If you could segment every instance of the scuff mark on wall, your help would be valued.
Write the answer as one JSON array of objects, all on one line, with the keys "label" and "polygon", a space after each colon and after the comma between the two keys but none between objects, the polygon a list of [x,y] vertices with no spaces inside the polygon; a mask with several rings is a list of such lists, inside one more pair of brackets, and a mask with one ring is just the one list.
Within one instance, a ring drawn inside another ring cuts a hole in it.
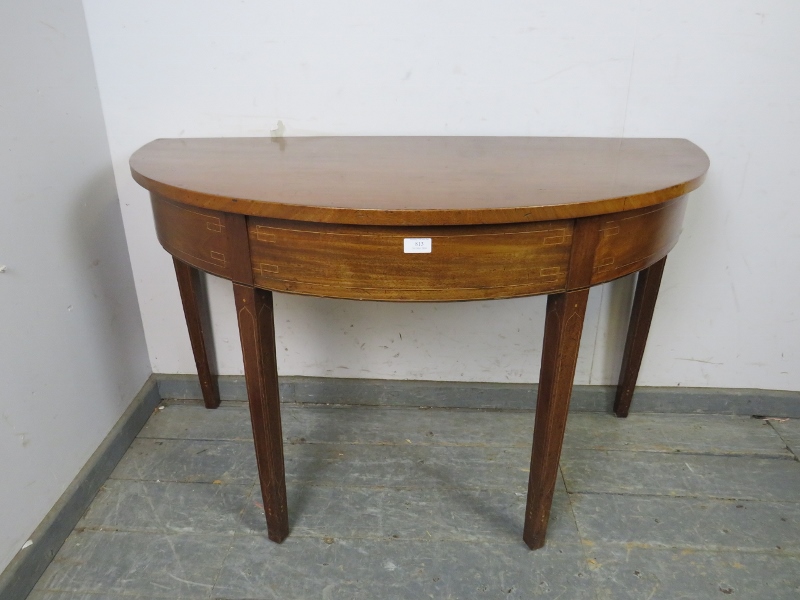
[{"label": "scuff mark on wall", "polygon": [[20,442],[23,447],[27,447],[31,440],[27,437],[28,433],[26,432],[18,432],[16,428],[9,418],[6,413],[2,413],[0,416],[2,419],[12,431],[14,436],[20,438]]},{"label": "scuff mark on wall", "polygon": [[284,139],[284,134],[286,130],[285,126],[281,120],[277,120],[277,128],[270,130],[270,134],[271,140],[279,145],[281,151],[284,152],[287,143],[285,137]]}]

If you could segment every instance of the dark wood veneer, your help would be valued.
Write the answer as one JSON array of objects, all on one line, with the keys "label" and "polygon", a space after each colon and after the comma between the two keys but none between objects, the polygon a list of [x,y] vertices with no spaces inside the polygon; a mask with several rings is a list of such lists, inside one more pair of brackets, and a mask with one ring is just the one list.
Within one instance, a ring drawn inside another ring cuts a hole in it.
[{"label": "dark wood veneer", "polygon": [[600,222],[600,239],[596,250],[591,284],[596,284],[612,280],[644,269],[654,264],[667,255],[677,242],[681,231],[687,200],[684,196],[656,206],[612,215],[602,218]]},{"label": "dark wood veneer", "polygon": [[686,139],[489,137],[302,137],[277,140],[256,138],[158,139],[135,152],[130,161],[133,176],[143,187],[183,204],[230,213],[306,222],[400,226],[499,224],[568,219],[625,211],[659,204],[692,191],[702,183],[709,164],[705,152]]},{"label": "dark wood veneer", "polygon": [[[172,254],[206,405],[211,409],[220,403],[207,355],[208,331],[198,269],[233,281],[259,475],[270,539],[280,543],[289,534],[272,302],[272,291],[341,298],[404,301],[456,301],[548,294],[546,321],[523,538],[532,550],[544,544],[558,468],[589,287],[638,271],[639,275],[615,409],[617,416],[627,415],[639,370],[666,257],[680,235],[687,193],[701,185],[709,164],[704,152],[686,139],[531,138],[332,138],[156,140],[140,149],[131,158],[132,177],[150,191],[158,240]],[[431,238],[431,253],[404,253],[404,238]]]},{"label": "dark wood veneer", "polygon": [[[514,225],[459,227],[376,227],[297,223],[259,218],[249,218],[249,231],[254,281],[257,286],[280,291],[338,298],[407,301],[447,301],[515,297],[564,290],[572,236],[573,220]],[[432,253],[404,254],[404,242],[407,238],[431,240]]]}]

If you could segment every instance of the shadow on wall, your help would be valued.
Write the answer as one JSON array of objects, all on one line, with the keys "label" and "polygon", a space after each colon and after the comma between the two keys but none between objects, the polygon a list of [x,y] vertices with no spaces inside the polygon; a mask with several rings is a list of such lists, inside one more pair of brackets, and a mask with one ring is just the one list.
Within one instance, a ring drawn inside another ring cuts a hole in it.
[{"label": "shadow on wall", "polygon": [[636,283],[638,275],[632,274],[605,284],[603,307],[601,314],[601,324],[599,334],[602,338],[595,351],[600,359],[594,366],[591,383],[603,385],[616,385],[619,377],[632,307]]},{"label": "shadow on wall", "polygon": [[[92,294],[88,304],[94,311],[89,317],[94,327],[102,329],[101,343],[94,355],[97,369],[117,384],[120,399],[128,400],[135,395],[149,373],[149,367],[143,329],[113,172],[110,165],[94,175],[76,197],[70,213],[68,243],[74,259],[74,275],[81,288]],[[140,366],[131,364],[133,357],[140,358],[142,371],[147,371],[140,377],[130,371]],[[122,382],[130,382],[131,389],[122,389]]]},{"label": "shadow on wall", "polygon": [[354,301],[276,294],[276,329],[279,339],[279,362],[284,352],[295,370],[286,374],[331,377],[458,381],[504,381],[529,380],[538,376],[545,303],[545,297],[437,303]]}]

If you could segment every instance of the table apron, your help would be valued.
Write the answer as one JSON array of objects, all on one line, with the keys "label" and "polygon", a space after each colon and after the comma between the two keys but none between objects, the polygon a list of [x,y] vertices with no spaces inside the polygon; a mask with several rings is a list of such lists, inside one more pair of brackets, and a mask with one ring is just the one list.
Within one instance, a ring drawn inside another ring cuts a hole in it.
[{"label": "table apron", "polygon": [[[686,195],[653,207],[579,219],[493,225],[403,227],[343,225],[282,220],[225,213],[181,204],[151,193],[157,235],[163,247],[176,258],[199,269],[230,280],[269,290],[335,298],[395,301],[450,301],[494,299],[558,293],[601,283],[647,268],[662,258],[673,248],[680,234],[686,203]],[[419,240],[427,252],[407,252],[409,245]]]}]

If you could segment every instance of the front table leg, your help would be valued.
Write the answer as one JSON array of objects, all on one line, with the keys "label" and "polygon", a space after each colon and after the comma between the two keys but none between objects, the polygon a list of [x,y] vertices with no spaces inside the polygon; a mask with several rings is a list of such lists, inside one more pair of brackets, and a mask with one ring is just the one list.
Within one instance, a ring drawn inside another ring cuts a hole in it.
[{"label": "front table leg", "polygon": [[544,336],[543,351],[537,402],[523,540],[532,549],[541,548],[544,544],[552,501],[558,474],[558,468],[576,365],[586,306],[589,292],[588,288],[548,296]]},{"label": "front table leg", "polygon": [[265,510],[269,539],[281,543],[288,535],[288,517],[285,482],[283,448],[274,328],[272,292],[234,283],[234,291],[244,362],[244,366],[261,490]]}]

